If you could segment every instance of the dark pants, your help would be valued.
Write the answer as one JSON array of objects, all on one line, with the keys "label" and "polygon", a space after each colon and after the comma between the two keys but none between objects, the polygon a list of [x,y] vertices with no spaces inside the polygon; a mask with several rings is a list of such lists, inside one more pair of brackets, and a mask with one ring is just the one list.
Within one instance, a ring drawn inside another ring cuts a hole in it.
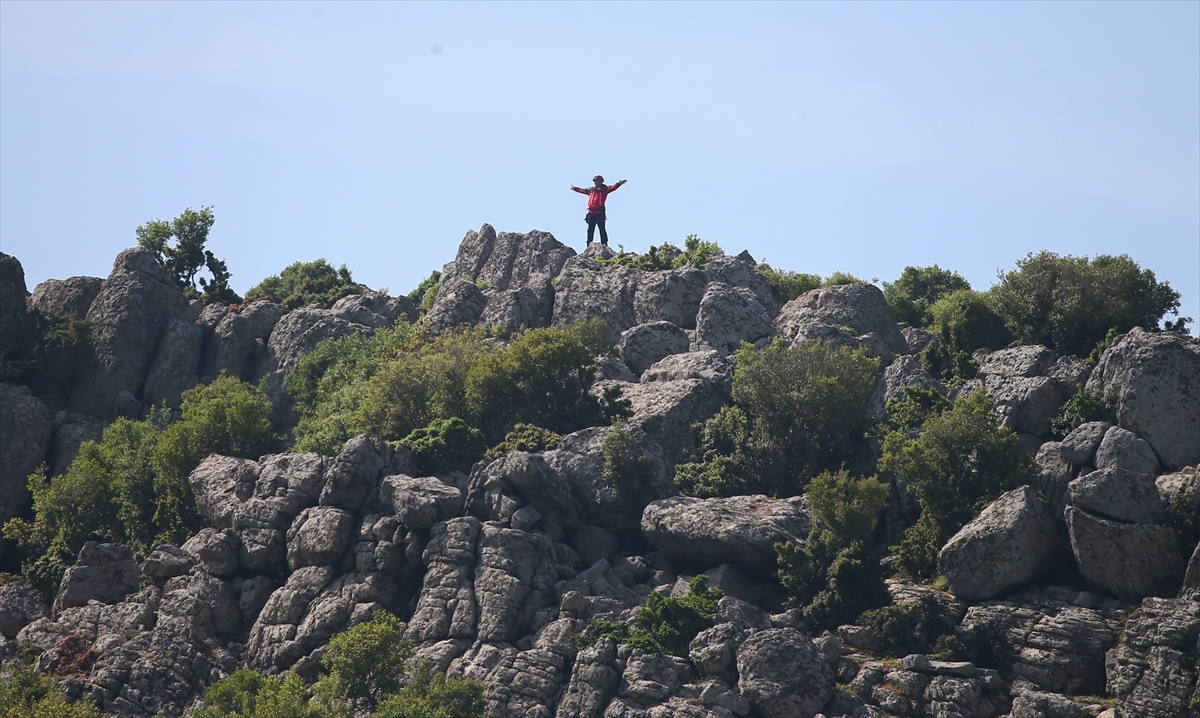
[{"label": "dark pants", "polygon": [[606,218],[606,214],[602,211],[598,213],[588,213],[585,218],[588,226],[587,239],[588,244],[593,242],[595,228],[599,227],[601,239],[601,244],[608,245],[608,237],[605,226]]}]

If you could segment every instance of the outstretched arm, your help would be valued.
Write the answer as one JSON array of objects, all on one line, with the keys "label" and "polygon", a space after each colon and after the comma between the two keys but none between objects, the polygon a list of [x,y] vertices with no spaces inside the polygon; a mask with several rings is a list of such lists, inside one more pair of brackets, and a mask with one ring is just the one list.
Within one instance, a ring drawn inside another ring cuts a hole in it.
[{"label": "outstretched arm", "polygon": [[628,181],[626,179],[622,179],[613,185],[609,188],[608,192],[616,191],[620,187]]},{"label": "outstretched arm", "polygon": [[572,185],[571,188],[575,192],[583,194],[590,194],[589,190],[578,187]]}]

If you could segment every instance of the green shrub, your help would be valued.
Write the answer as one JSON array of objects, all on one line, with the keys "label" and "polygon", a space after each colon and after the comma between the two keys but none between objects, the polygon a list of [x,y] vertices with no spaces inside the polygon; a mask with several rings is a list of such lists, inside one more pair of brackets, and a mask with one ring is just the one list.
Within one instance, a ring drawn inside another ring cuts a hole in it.
[{"label": "green shrub", "polygon": [[597,262],[606,266],[625,266],[646,271],[652,271],[669,270],[673,268],[673,262],[682,252],[679,248],[669,243],[663,243],[660,247],[650,246],[645,254],[626,253],[623,246],[619,246],[619,251],[610,258],[597,258]]},{"label": "green shrub", "polygon": [[746,480],[740,473],[734,459],[728,456],[717,455],[704,462],[684,462],[677,465],[674,482],[685,495],[701,498],[728,497],[742,494],[746,487]]},{"label": "green shrub", "polygon": [[958,381],[973,378],[977,367],[970,357],[979,348],[999,349],[1009,345],[1011,337],[1002,318],[993,311],[984,295],[967,289],[959,289],[943,296],[931,304],[927,311],[929,330],[936,336],[938,341],[930,343],[922,353],[922,365],[936,376],[948,381]]},{"label": "green shrub", "polygon": [[916,525],[906,530],[899,545],[893,548],[901,571],[916,579],[931,577],[936,569],[936,554],[946,540],[1000,494],[1015,487],[1026,473],[1030,459],[1017,449],[1015,432],[998,427],[989,397],[981,389],[970,395],[959,398],[951,408],[924,421],[919,436],[912,439],[904,428],[888,432],[884,440],[880,470],[897,474],[919,503],[922,511]]},{"label": "green shrub", "polygon": [[832,286],[854,284],[865,284],[869,282],[846,272],[836,271],[830,275],[823,281],[821,286]]},{"label": "green shrub", "polygon": [[777,270],[764,262],[758,264],[755,268],[766,280],[777,303],[781,305],[807,292],[822,286],[822,280],[820,276],[812,274],[807,274],[786,270]]},{"label": "green shrub", "polygon": [[424,475],[444,474],[453,471],[469,472],[473,464],[484,456],[486,445],[482,432],[469,426],[461,419],[455,417],[450,419],[435,419],[428,426],[415,430],[399,442],[412,450],[416,468]]},{"label": "green shrub", "polygon": [[0,714],[9,718],[98,718],[103,714],[90,700],[80,700],[74,703],[67,703],[58,687],[58,681],[53,677],[40,675],[31,662],[19,659],[5,667],[8,673],[0,682]]},{"label": "green shrub", "polygon": [[864,611],[890,602],[883,580],[878,556],[867,548],[880,511],[887,502],[889,488],[873,477],[853,480],[845,470],[835,473],[825,472],[814,478],[807,487],[807,504],[815,523],[805,545],[782,543],[777,545],[780,580],[788,590],[790,604],[803,609],[805,616],[819,628],[829,628],[852,621]]},{"label": "green shrub", "polygon": [[418,662],[411,680],[400,692],[384,700],[373,714],[373,718],[482,718],[486,707],[484,699],[484,683],[468,679],[463,680],[449,679],[443,674],[432,673],[430,662],[423,660]]},{"label": "green shrub", "polygon": [[929,649],[929,623],[922,605],[918,603],[908,603],[895,605],[887,605],[865,612],[860,618],[857,624],[870,628],[879,641],[880,651],[883,655],[900,657],[916,653],[926,653]]},{"label": "green shrub", "polygon": [[905,386],[903,397],[890,399],[886,402],[887,422],[885,428],[891,430],[900,429],[904,431],[920,427],[925,421],[933,416],[939,415],[952,406],[948,399],[935,389],[922,389],[912,386]]},{"label": "green shrub", "polygon": [[[235,303],[241,300],[229,287],[228,282],[231,276],[224,261],[217,259],[205,246],[209,232],[215,220],[211,207],[203,207],[198,212],[189,208],[172,221],[154,220],[136,228],[136,234],[139,246],[151,250],[189,299],[201,299],[206,304],[213,302]],[[207,269],[212,277],[208,280],[196,275],[203,269]],[[169,245],[174,238],[175,246]],[[199,290],[195,287],[198,279]]]},{"label": "green shrub", "polygon": [[[432,291],[436,298],[436,288],[440,286],[441,272],[435,270],[413,290],[407,296],[417,307],[423,307],[425,301],[426,295]],[[432,305],[432,299],[428,304]]]},{"label": "green shrub", "polygon": [[487,451],[487,455],[491,458],[500,458],[513,451],[534,452],[548,451],[557,448],[562,439],[561,435],[546,429],[530,424],[518,423],[505,437],[503,441]]},{"label": "green shrub", "polygon": [[644,498],[645,489],[650,486],[652,465],[649,459],[638,452],[633,440],[633,436],[625,428],[623,422],[618,421],[611,432],[605,438],[602,444],[603,461],[601,475],[606,491],[616,492],[611,498],[616,503],[628,506]]},{"label": "green shrub", "polygon": [[379,611],[370,620],[331,637],[322,662],[329,674],[323,679],[336,688],[336,693],[347,697],[358,706],[373,709],[384,697],[400,692],[407,674],[407,664],[414,654],[412,643],[404,637],[405,625],[390,613]]},{"label": "green shrub", "polygon": [[[1023,344],[1043,344],[1063,354],[1087,356],[1112,328],[1123,334],[1136,325],[1154,331],[1167,314],[1177,315],[1181,296],[1165,282],[1159,284],[1152,270],[1143,269],[1127,255],[1101,255],[1093,259],[1043,251],[1018,261],[1016,269],[999,275],[1000,282],[989,290],[990,299],[998,314],[1003,316],[1015,337]],[[1181,329],[1190,319],[1184,318],[1171,329]]]},{"label": "green shrub", "polygon": [[354,712],[351,703],[339,696],[330,694],[327,690],[315,691],[292,670],[277,677],[264,677],[253,671],[243,669],[212,685],[204,695],[205,706],[186,712],[188,718],[353,718]]},{"label": "green shrub", "polygon": [[578,649],[589,647],[602,637],[610,637],[619,643],[649,651],[687,657],[689,645],[698,633],[714,625],[713,618],[723,593],[718,589],[707,589],[708,576],[701,574],[690,580],[688,594],[680,598],[673,598],[658,592],[651,592],[634,622],[634,631],[630,631],[628,625],[595,618],[582,633],[572,637],[569,642]]},{"label": "green shrub", "polygon": [[310,262],[295,262],[289,265],[277,275],[268,277],[250,289],[245,296],[247,301],[260,298],[269,299],[289,310],[313,304],[330,305],[345,296],[365,293],[368,288],[353,281],[350,270],[344,264],[336,269],[323,258]]},{"label": "green shrub", "polygon": [[897,321],[906,322],[913,326],[926,327],[933,323],[929,311],[932,305],[944,296],[959,290],[970,290],[970,286],[966,279],[956,272],[942,269],[936,265],[928,267],[905,267],[900,277],[893,283],[884,282],[884,296]]},{"label": "green shrub", "polygon": [[1094,421],[1106,421],[1110,423],[1115,423],[1115,414],[1110,403],[1099,393],[1091,392],[1079,386],[1074,396],[1067,400],[1052,421],[1052,430],[1055,436],[1061,438],[1082,424]]}]

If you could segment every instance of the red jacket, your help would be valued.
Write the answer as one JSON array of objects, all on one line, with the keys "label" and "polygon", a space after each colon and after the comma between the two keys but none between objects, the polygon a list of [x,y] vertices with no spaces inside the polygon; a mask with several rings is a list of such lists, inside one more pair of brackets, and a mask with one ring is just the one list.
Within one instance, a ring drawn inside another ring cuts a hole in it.
[{"label": "red jacket", "polygon": [[608,185],[603,185],[589,189],[574,188],[574,191],[589,195],[588,206],[588,214],[598,214],[604,212],[606,198],[608,194],[618,189],[620,185],[606,186]]}]

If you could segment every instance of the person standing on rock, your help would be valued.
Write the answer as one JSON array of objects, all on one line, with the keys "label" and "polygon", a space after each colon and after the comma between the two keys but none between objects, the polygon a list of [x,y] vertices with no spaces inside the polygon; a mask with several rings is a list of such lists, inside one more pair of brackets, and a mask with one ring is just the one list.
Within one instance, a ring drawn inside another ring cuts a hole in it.
[{"label": "person standing on rock", "polygon": [[628,181],[623,179],[611,186],[604,185],[602,175],[597,175],[593,178],[594,186],[589,190],[572,185],[571,189],[576,192],[589,195],[588,210],[585,220],[588,226],[587,239],[587,244],[591,245],[596,227],[600,228],[601,244],[607,246],[608,238],[605,225],[606,221],[605,202],[608,194],[615,191]]}]

